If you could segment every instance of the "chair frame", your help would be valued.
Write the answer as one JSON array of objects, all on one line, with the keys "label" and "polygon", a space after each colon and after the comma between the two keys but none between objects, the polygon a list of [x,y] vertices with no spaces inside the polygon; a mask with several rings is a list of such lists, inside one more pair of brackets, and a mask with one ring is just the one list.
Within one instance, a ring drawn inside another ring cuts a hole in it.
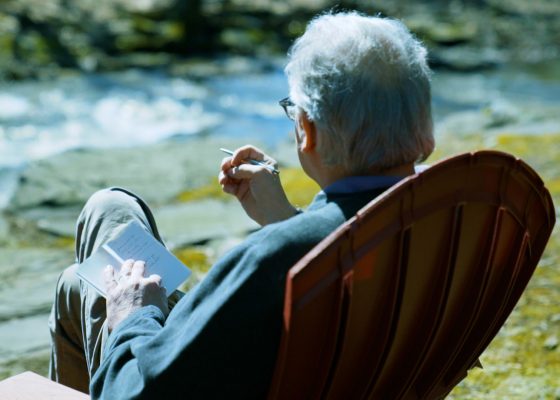
[{"label": "chair frame", "polygon": [[[508,154],[496,151],[481,151],[459,155],[439,162],[426,170],[405,179],[368,204],[353,217],[320,243],[289,270],[286,283],[282,336],[269,399],[340,399],[433,399],[445,397],[478,361],[479,356],[498,332],[519,299],[540,259],[555,223],[555,210],[549,193],[539,176],[524,162]],[[377,308],[374,300],[365,310],[369,298],[357,294],[365,292],[359,286],[368,274],[375,277],[370,295],[380,301]],[[375,261],[389,246],[395,256],[396,268],[378,267]],[[432,222],[440,236],[433,239],[425,234]],[[418,261],[418,251],[427,248],[426,258],[433,258],[431,262]],[[427,278],[415,267],[427,270]],[[448,246],[441,246],[441,241],[448,239]],[[367,318],[360,318],[360,313],[369,313]]]}]

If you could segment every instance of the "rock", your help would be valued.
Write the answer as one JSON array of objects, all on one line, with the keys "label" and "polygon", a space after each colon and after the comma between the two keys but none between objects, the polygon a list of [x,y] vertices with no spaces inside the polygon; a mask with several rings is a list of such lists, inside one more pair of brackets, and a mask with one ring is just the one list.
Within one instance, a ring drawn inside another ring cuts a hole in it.
[{"label": "rock", "polygon": [[429,59],[430,65],[434,68],[442,68],[464,72],[468,72],[492,68],[496,67],[506,62],[507,59],[505,53],[493,48],[478,48],[470,46],[456,46],[452,47],[440,47],[433,49],[430,53]]},{"label": "rock", "polygon": [[57,279],[62,270],[73,263],[75,257],[73,247],[58,249],[30,248],[8,248],[0,249],[0,257],[4,260],[9,260],[9,263],[5,263],[0,270],[0,322],[48,312],[52,303]]},{"label": "rock", "polygon": [[193,48],[190,44],[196,42],[195,38],[201,35],[200,0],[143,0],[139,1],[125,0],[102,0],[98,1],[78,0],[69,3],[58,0],[41,1],[35,0],[6,0],[0,10],[0,55],[2,55],[0,66],[0,74],[16,77],[34,77],[46,75],[45,69],[61,67],[82,68],[86,70],[115,66],[110,61],[112,57],[138,51],[182,53]]},{"label": "rock", "polygon": [[14,16],[0,12],[0,31],[2,34],[3,39],[5,39],[5,35],[10,34],[15,35],[19,32],[20,26],[19,21]]},{"label": "rock", "polygon": [[550,335],[545,341],[543,345],[545,349],[550,351],[554,350],[558,347],[559,343],[558,337],[555,335]]},{"label": "rock", "polygon": [[48,344],[40,349],[23,354],[19,354],[6,359],[0,359],[0,380],[7,378],[26,371],[32,371],[43,376],[48,376],[48,372],[50,355],[50,348]]},{"label": "rock", "polygon": [[30,32],[26,32],[19,35],[17,41],[18,53],[20,57],[35,65],[47,65],[54,61],[46,39],[38,32],[32,31]]},{"label": "rock", "polygon": [[520,373],[511,373],[508,377],[496,380],[492,388],[492,392],[490,396],[480,393],[480,396],[474,396],[474,398],[481,399],[487,398],[498,399],[528,399],[533,397],[537,392],[539,397],[546,398],[552,398],[555,388],[547,382],[547,378],[541,374],[545,371],[535,371],[531,374],[523,375]]},{"label": "rock", "polygon": [[43,206],[31,208],[18,213],[17,214],[17,218],[23,219],[31,222],[41,231],[54,236],[65,238],[73,238],[75,234],[77,219],[81,210],[81,206],[75,205],[76,206],[60,207],[49,207]]},{"label": "rock", "polygon": [[21,174],[19,184],[8,207],[12,211],[41,206],[55,207],[82,206],[89,196],[95,191],[108,186],[120,186],[128,188],[137,193],[152,205],[159,205],[173,200],[179,193],[209,183],[209,177],[217,176],[219,166],[223,156],[218,149],[229,145],[226,140],[194,139],[183,141],[172,141],[131,149],[79,150],[74,150],[30,164]]},{"label": "rock", "polygon": [[494,101],[482,111],[487,119],[484,126],[486,128],[496,128],[505,126],[513,124],[519,121],[519,116],[523,114],[514,106],[503,100]]},{"label": "rock", "polygon": [[26,318],[16,319],[0,324],[0,336],[2,340],[0,344],[0,358],[9,358],[43,349],[48,348],[50,343],[50,337],[48,329],[48,314],[42,314]]},{"label": "rock", "polygon": [[3,244],[7,239],[9,235],[9,226],[7,222],[6,223],[6,219],[1,216],[0,217],[0,244]]},{"label": "rock", "polygon": [[[247,0],[225,1],[193,0],[77,0],[70,2],[58,0],[5,0],[0,10],[0,76],[11,78],[39,77],[46,78],[59,72],[60,68],[80,68],[87,71],[99,69],[120,69],[141,64],[141,60],[149,61],[147,66],[167,67],[159,53],[164,53],[171,57],[230,52],[245,54],[284,54],[293,39],[301,34],[310,18],[332,6],[327,0],[303,1]],[[542,59],[556,59],[560,54],[558,39],[560,32],[560,20],[548,16],[558,14],[558,2],[539,0],[528,2],[521,0],[488,0],[489,7],[482,7],[480,2],[417,2],[407,1],[393,2],[386,0],[373,3],[363,0],[344,1],[341,7],[373,14],[381,12],[388,16],[403,19],[437,54],[434,60],[434,66],[467,70],[487,68],[504,61],[486,53],[499,51],[509,58],[520,59],[533,62]],[[463,60],[462,56],[439,49],[467,44],[476,49],[484,49],[482,57],[472,52],[475,61]],[[157,53],[157,57],[125,57],[136,53]],[[532,32],[521,36],[520,32]]]},{"label": "rock", "polygon": [[184,29],[182,25],[175,21],[163,22],[157,22],[147,18],[140,17],[132,18],[132,24],[126,31],[116,36],[115,41],[115,47],[121,52],[126,54],[131,52],[151,50],[157,52],[169,45],[181,41],[184,34]]},{"label": "rock", "polygon": [[529,2],[524,0],[486,0],[486,3],[492,8],[503,13],[522,16],[545,16],[558,15],[560,12],[560,3],[555,1],[543,0],[533,0]]},{"label": "rock", "polygon": [[31,370],[43,375],[47,373],[50,341],[47,321],[54,296],[54,292],[59,274],[67,266],[72,263],[74,257],[72,248],[55,249],[33,248],[10,248],[2,247],[0,251],[0,258],[4,261],[0,269],[0,339],[0,379],[25,370]]},{"label": "rock", "polygon": [[136,51],[115,57],[103,57],[93,62],[101,69],[107,69],[109,70],[131,68],[147,69],[160,68],[166,68],[170,65],[174,64],[175,61],[172,55],[162,52]]},{"label": "rock", "polygon": [[251,57],[239,55],[230,55],[222,57],[216,57],[210,61],[203,58],[192,58],[176,60],[169,66],[169,71],[171,75],[184,77],[186,76],[192,79],[205,79],[218,76],[237,75],[252,75],[279,69],[285,64],[284,58],[276,57]]},{"label": "rock", "polygon": [[233,48],[236,52],[240,52],[244,54],[252,52],[258,44],[263,42],[258,30],[249,31],[245,29],[225,29],[221,34],[219,38],[219,44],[227,48]]},{"label": "rock", "polygon": [[195,201],[182,204],[167,205],[154,210],[155,217],[161,232],[167,244],[171,248],[183,247],[190,244],[204,242],[214,239],[226,238],[230,236],[238,236],[259,228],[259,225],[248,217],[236,201],[224,201],[209,199]]},{"label": "rock", "polygon": [[120,8],[127,12],[134,14],[146,15],[153,16],[160,15],[164,14],[173,8],[174,0],[120,0],[116,1],[114,0],[110,2],[117,5]]},{"label": "rock", "polygon": [[4,14],[0,12],[0,69],[4,70],[8,68],[10,64],[14,63],[13,50],[15,43],[15,39],[19,31],[19,23],[17,19],[12,16]]},{"label": "rock", "polygon": [[447,46],[474,41],[479,33],[479,28],[476,20],[468,19],[462,20],[458,18],[452,19],[447,21],[436,18],[432,15],[421,14],[412,16],[404,21],[407,26],[424,40],[433,43],[442,44]]}]

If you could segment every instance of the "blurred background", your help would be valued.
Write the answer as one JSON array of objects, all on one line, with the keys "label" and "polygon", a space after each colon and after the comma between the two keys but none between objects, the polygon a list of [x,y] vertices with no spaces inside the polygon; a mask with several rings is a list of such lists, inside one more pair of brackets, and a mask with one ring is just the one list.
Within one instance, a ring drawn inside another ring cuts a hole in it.
[{"label": "blurred background", "polygon": [[[257,0],[0,0],[0,274],[0,379],[29,369],[46,375],[49,342],[46,322],[57,277],[62,269],[73,262],[73,224],[83,202],[95,190],[110,185],[124,185],[140,193],[153,207],[169,246],[196,272],[186,289],[202,277],[215,259],[256,227],[242,215],[240,207],[221,194],[215,178],[221,157],[218,147],[235,147],[251,141],[279,159],[283,168],[282,179],[292,202],[304,207],[318,189],[298,171],[290,133],[293,127],[277,103],[288,91],[283,72],[286,50],[315,14],[329,10],[353,10],[399,18],[427,45],[433,73],[433,103],[437,148],[428,163],[458,152],[487,148],[506,150],[527,161],[543,178],[560,208],[560,0],[389,1]],[[560,399],[560,283],[558,262],[560,245],[557,230],[525,295],[500,334],[481,359],[485,370],[473,372],[452,394],[456,399]]]}]

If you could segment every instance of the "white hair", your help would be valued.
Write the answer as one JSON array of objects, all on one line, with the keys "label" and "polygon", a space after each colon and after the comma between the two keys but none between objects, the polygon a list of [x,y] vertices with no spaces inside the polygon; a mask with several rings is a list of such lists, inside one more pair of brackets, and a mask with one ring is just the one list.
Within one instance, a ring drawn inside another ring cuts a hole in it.
[{"label": "white hair", "polygon": [[426,61],[427,51],[400,21],[385,18],[365,16],[355,12],[320,15],[310,22],[304,34],[294,43],[288,54],[289,60],[285,70],[290,88],[290,98],[295,105],[306,112],[309,119],[314,122],[318,130],[318,151],[327,165],[340,167],[351,173],[377,172],[408,163],[422,161],[430,155],[434,147],[433,131],[431,114],[430,71]]}]

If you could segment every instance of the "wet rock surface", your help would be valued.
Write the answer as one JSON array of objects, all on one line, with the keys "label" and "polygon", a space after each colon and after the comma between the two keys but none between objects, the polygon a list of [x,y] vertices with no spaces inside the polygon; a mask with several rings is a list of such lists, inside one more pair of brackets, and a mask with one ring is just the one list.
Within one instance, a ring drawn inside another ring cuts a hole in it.
[{"label": "wet rock surface", "polygon": [[0,344],[0,379],[28,369],[30,369],[46,375],[50,342],[47,322],[58,276],[65,267],[72,263],[73,257],[73,252],[71,248],[63,248],[55,249],[37,246],[33,247],[0,248],[0,258],[4,260],[0,269],[0,336],[2,340]]},{"label": "wet rock surface", "polygon": [[51,207],[75,205],[81,205],[95,191],[101,188],[111,186],[122,186],[141,194],[150,203],[158,204],[171,201],[182,191],[205,184],[211,176],[217,175],[217,171],[222,155],[218,150],[222,142],[212,141],[193,141],[182,143],[167,142],[143,148],[125,149],[114,149],[102,151],[90,150],[76,150],[65,153],[60,156],[39,161],[26,168],[20,176],[20,184],[10,204],[9,209],[27,209],[43,205]]}]

